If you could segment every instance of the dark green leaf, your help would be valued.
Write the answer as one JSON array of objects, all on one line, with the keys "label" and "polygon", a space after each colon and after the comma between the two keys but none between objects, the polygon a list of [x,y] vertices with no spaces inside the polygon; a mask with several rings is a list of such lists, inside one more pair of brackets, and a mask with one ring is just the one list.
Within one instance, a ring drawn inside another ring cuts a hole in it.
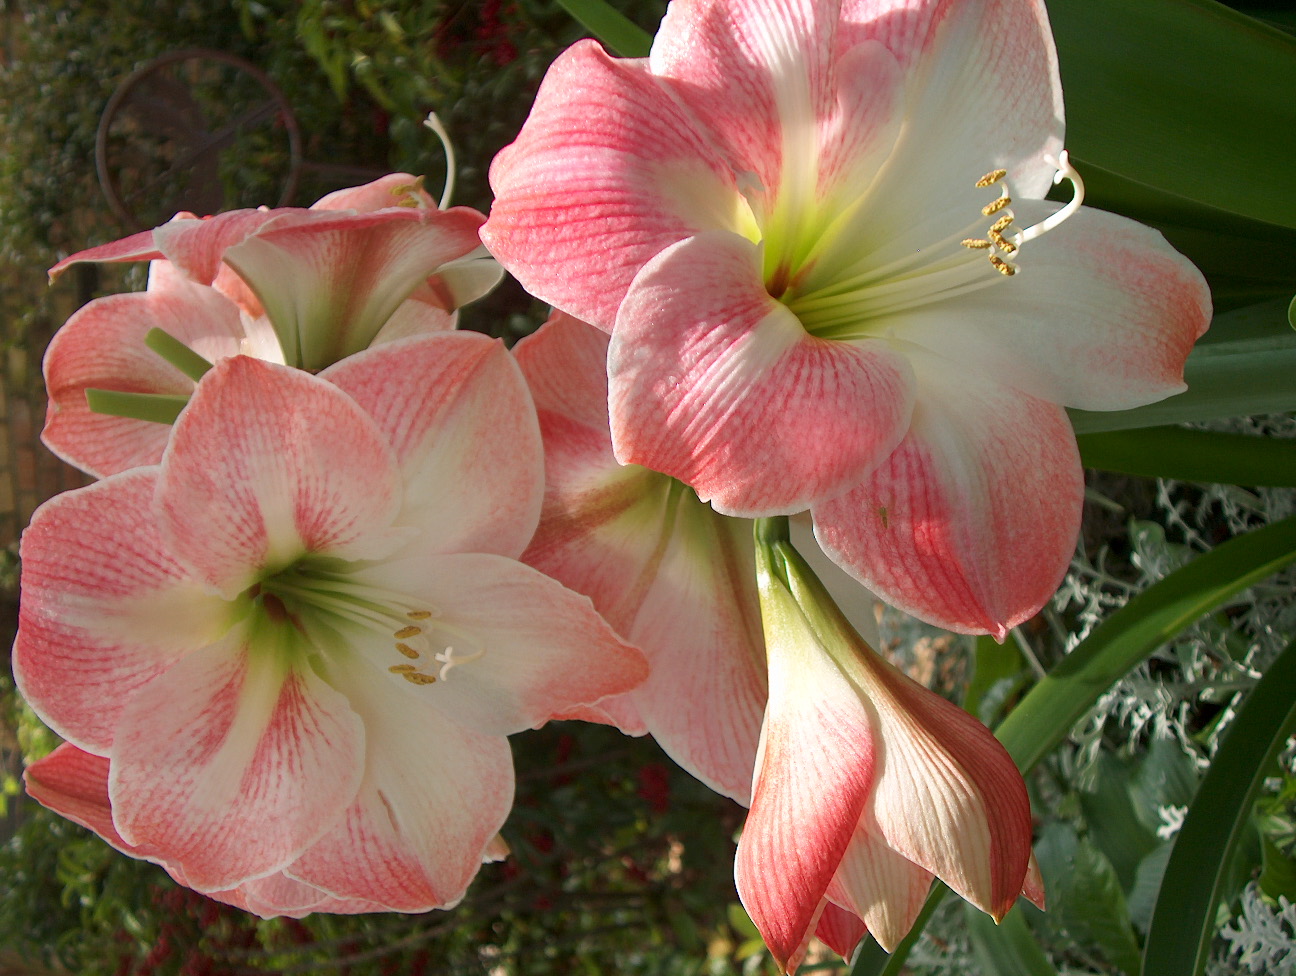
[{"label": "dark green leaf", "polygon": [[618,11],[602,0],[558,0],[559,4],[575,19],[580,23],[612,53],[624,57],[643,57],[648,54],[652,40],[650,36]]},{"label": "dark green leaf", "polygon": [[1069,871],[1062,879],[1063,896],[1060,911],[1063,925],[1076,941],[1097,945],[1109,961],[1118,967],[1128,976],[1138,976],[1141,966],[1137,941],[1134,934],[1121,884],[1111,863],[1098,848],[1087,840],[1081,840],[1076,849]]},{"label": "dark green leaf", "polygon": [[[1000,693],[1000,689],[1009,690],[1025,678],[1021,651],[1011,642],[1001,644],[988,636],[978,636],[975,642],[975,655],[973,672],[966,689],[964,700],[964,708],[984,722],[991,724],[983,712],[984,706],[990,706],[996,711],[1002,707],[1004,695]],[[987,695],[993,688],[996,692],[987,699]]]},{"label": "dark green leaf", "polygon": [[1083,464],[1087,467],[1147,477],[1157,477],[1196,482],[1253,486],[1296,487],[1296,440],[1281,440],[1168,426],[1079,435],[1078,439]]},{"label": "dark green leaf", "polygon": [[1089,162],[1120,177],[1259,223],[1296,229],[1296,196],[1290,192],[1291,163],[1296,151],[1296,39],[1208,0],[1049,0],[1048,9],[1056,38],[1067,108],[1068,143],[1081,168]]},{"label": "dark green leaf", "polygon": [[1296,685],[1296,641],[1286,647],[1247,696],[1207,772],[1175,842],[1152,919],[1144,956],[1145,976],[1196,976],[1204,970],[1228,868],[1265,776],[1296,723],[1296,702],[1291,694]]},{"label": "dark green leaf", "polygon": [[1090,836],[1114,869],[1124,892],[1132,888],[1139,865],[1158,843],[1154,832],[1146,827],[1137,815],[1131,796],[1133,777],[1132,763],[1107,753],[1099,753],[1093,790],[1080,791],[1080,799],[1085,821],[1089,826]]}]

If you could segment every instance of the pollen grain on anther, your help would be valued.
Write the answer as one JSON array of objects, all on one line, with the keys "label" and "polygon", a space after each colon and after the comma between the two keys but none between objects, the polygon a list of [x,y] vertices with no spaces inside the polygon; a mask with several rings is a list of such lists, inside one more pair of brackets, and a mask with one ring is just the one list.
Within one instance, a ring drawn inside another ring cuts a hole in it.
[{"label": "pollen grain on anther", "polygon": [[431,611],[425,610],[413,610],[407,612],[406,615],[409,619],[416,620],[424,620],[429,619],[432,615]]},{"label": "pollen grain on anther", "polygon": [[1014,219],[1013,215],[1009,214],[1001,217],[992,224],[989,230],[991,234],[1001,233],[1011,225]]},{"label": "pollen grain on anther", "polygon": [[398,641],[395,645],[396,650],[406,657],[412,659],[417,659],[420,655],[418,651],[409,645]]},{"label": "pollen grain on anther", "polygon": [[976,181],[975,185],[978,189],[990,186],[996,183],[1008,174],[1006,169],[996,169],[986,174]]},{"label": "pollen grain on anther", "polygon": [[982,214],[986,216],[990,216],[1001,210],[1011,204],[1011,197],[1005,194],[982,208]]},{"label": "pollen grain on anther", "polygon": [[415,671],[402,672],[402,675],[406,680],[418,685],[427,685],[435,683],[439,680],[436,676]]},{"label": "pollen grain on anther", "polygon": [[397,665],[393,665],[388,668],[389,672],[396,674],[406,674],[414,672],[418,669],[413,665],[407,664],[401,664]]},{"label": "pollen grain on anther", "polygon": [[393,636],[399,640],[404,640],[418,635],[422,633],[422,629],[414,625],[409,625],[394,632]]},{"label": "pollen grain on anther", "polygon": [[993,246],[991,240],[977,239],[965,239],[960,243],[964,247],[972,249],[987,249]]},{"label": "pollen grain on anther", "polygon": [[1011,276],[1016,274],[1017,268],[1005,261],[997,255],[990,253],[989,258],[990,263],[1004,276]]}]

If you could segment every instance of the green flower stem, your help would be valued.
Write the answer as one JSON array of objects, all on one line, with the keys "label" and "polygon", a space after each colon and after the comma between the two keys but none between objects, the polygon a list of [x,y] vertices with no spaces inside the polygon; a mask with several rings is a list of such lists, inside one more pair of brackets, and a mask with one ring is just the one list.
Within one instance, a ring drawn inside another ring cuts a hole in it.
[{"label": "green flower stem", "polygon": [[178,369],[195,382],[199,381],[212,366],[210,362],[169,333],[159,328],[152,328],[146,335],[144,341],[149,348]]},{"label": "green flower stem", "polygon": [[85,392],[88,407],[96,413],[165,424],[173,424],[190,397],[183,395],[145,394],[87,388]]}]

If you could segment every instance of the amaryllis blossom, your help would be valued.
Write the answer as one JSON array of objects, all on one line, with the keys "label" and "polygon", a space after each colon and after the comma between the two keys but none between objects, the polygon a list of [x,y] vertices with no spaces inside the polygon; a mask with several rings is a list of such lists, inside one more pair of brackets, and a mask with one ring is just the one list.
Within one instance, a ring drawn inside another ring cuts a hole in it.
[{"label": "amaryllis blossom", "polygon": [[966,712],[911,680],[882,659],[856,633],[794,550],[784,541],[758,546],[760,595],[769,666],[769,699],[760,740],[751,807],[737,851],[736,876],[740,897],[780,965],[790,972],[814,929],[845,955],[863,934],[858,919],[885,949],[891,950],[915,922],[935,875],[983,911],[1000,919],[1023,892],[1038,902],[1043,897],[1037,877],[1029,874],[1032,823],[1025,786],[1011,758],[989,731]]},{"label": "amaryllis blossom", "polygon": [[239,210],[201,219],[183,213],[159,228],[70,256],[52,269],[53,276],[78,261],[152,261],[147,291],[98,298],[81,309],[55,334],[44,359],[49,406],[43,440],[56,455],[98,477],[158,461],[170,431],[166,424],[95,412],[86,405],[86,388],[183,398],[193,391],[194,379],[143,343],[151,329],[162,329],[210,363],[239,353],[316,371],[372,344],[454,328],[456,309],[490,290],[503,272],[479,244],[480,213],[466,207],[439,211],[416,178],[399,172],[362,186],[330,193],[310,208]]},{"label": "amaryllis blossom", "polygon": [[649,678],[631,693],[599,704],[624,732],[650,732],[669,755],[710,787],[744,804],[749,800],[754,760],[766,695],[765,661],[755,583],[751,522],[717,515],[680,482],[642,467],[620,465],[613,456],[608,423],[605,332],[557,312],[535,334],[519,342],[514,351],[535,400],[545,447],[546,490],[538,531],[521,560],[593,599],[594,605],[621,634],[643,650],[653,666]]},{"label": "amaryllis blossom", "polygon": [[23,595],[13,664],[20,689],[41,717],[70,743],[28,771],[32,794],[133,855],[158,862],[185,884],[263,914],[374,910],[420,911],[455,904],[483,861],[501,855],[497,833],[511,806],[514,780],[506,735],[581,711],[638,684],[648,671],[641,654],[619,639],[585,599],[517,561],[537,525],[543,489],[541,440],[524,381],[504,347],[482,335],[453,332],[401,340],[356,354],[319,375],[239,355],[219,362],[199,383],[158,465],[135,468],[47,502],[23,538]]},{"label": "amaryllis blossom", "polygon": [[[1043,0],[673,0],[647,60],[613,60],[594,42],[577,43],[551,67],[520,137],[496,158],[490,174],[497,198],[481,236],[531,293],[612,333],[608,361],[612,439],[617,458],[685,480],[720,512],[751,517],[811,510],[817,536],[830,555],[889,603],[953,630],[1002,634],[1044,604],[1065,571],[1078,527],[1083,484],[1074,437],[1063,408],[1126,409],[1181,391],[1184,357],[1210,318],[1203,278],[1155,232],[1118,216],[1080,207],[1079,179],[1063,155],[1062,93]],[[1057,176],[1072,181],[1074,200],[1064,205],[1042,199]]]}]

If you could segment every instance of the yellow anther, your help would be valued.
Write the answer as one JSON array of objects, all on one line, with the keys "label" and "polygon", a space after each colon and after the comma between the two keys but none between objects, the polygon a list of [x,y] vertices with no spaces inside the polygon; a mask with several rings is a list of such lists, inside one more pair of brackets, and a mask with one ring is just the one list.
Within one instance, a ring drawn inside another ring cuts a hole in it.
[{"label": "yellow anther", "polygon": [[416,620],[424,620],[430,618],[433,614],[427,610],[414,610],[412,611],[408,611],[406,615],[409,619]]},{"label": "yellow anther", "polygon": [[1005,276],[1011,276],[1015,274],[1017,269],[1012,265],[1005,261],[997,255],[993,254],[989,254],[989,261],[995,269]]},{"label": "yellow anther", "polygon": [[439,680],[436,676],[414,671],[403,672],[403,677],[412,683],[419,685],[429,685],[437,682]]},{"label": "yellow anther", "polygon": [[408,658],[414,659],[419,657],[419,652],[405,643],[399,642],[395,644],[396,649],[403,655]]},{"label": "yellow anther", "polygon": [[1017,245],[1012,242],[999,233],[991,230],[988,235],[1003,254],[1013,254],[1017,249]]},{"label": "yellow anther", "polygon": [[422,633],[422,629],[418,626],[410,625],[397,630],[393,635],[396,639],[401,640],[407,639],[418,635]]},{"label": "yellow anther", "polygon": [[1011,198],[1005,194],[996,200],[982,208],[983,215],[990,216],[1006,207],[1011,203]]},{"label": "yellow anther", "polygon": [[401,664],[399,665],[394,665],[389,667],[389,672],[397,674],[407,674],[415,672],[417,668],[413,665]]},{"label": "yellow anther", "polygon": [[989,229],[989,235],[1000,234],[1012,224],[1014,219],[1013,215],[1009,214],[999,218]]},{"label": "yellow anther", "polygon": [[975,182],[976,188],[982,188],[990,186],[996,183],[1008,174],[1005,169],[996,169],[986,174]]},{"label": "yellow anther", "polygon": [[978,239],[966,239],[961,242],[962,246],[972,249],[987,249],[992,246],[992,242],[988,240]]}]

